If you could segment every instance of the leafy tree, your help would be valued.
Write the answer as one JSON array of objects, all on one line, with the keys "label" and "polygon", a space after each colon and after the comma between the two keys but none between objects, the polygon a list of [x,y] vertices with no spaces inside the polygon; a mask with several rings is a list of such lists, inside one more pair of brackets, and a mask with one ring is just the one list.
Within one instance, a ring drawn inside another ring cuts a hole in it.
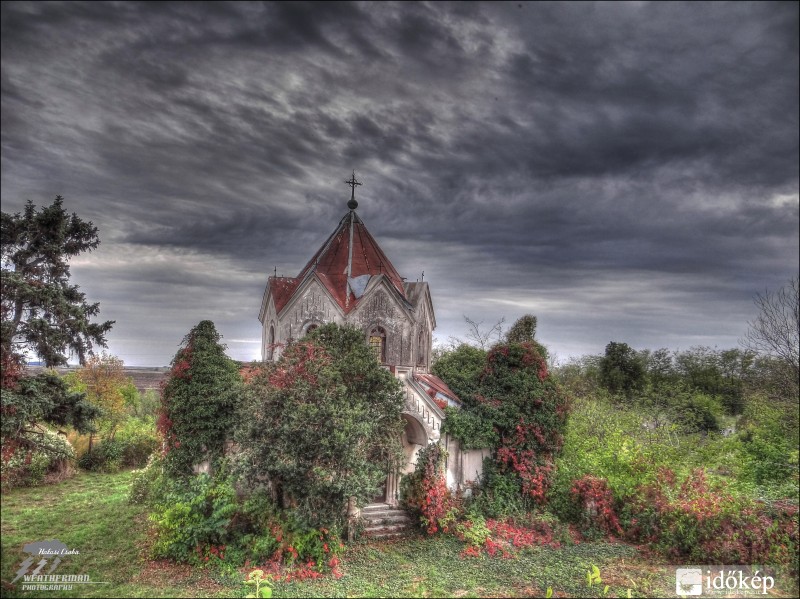
[{"label": "leafy tree", "polygon": [[654,388],[658,388],[669,383],[675,382],[677,375],[673,361],[673,356],[669,349],[665,348],[660,348],[654,351],[648,350],[643,350],[639,354],[645,366],[647,379]]},{"label": "leafy tree", "polygon": [[599,382],[600,363],[602,359],[602,355],[585,355],[579,358],[572,358],[565,364],[558,366],[555,373],[570,395],[583,397],[594,395],[599,387]]},{"label": "leafy tree", "polygon": [[320,327],[302,339],[288,346],[277,363],[266,366],[252,377],[248,385],[237,438],[240,448],[239,465],[246,480],[254,484],[268,479],[277,501],[295,501],[299,514],[312,526],[331,526],[343,521],[346,506],[351,497],[360,506],[371,499],[389,472],[399,467],[402,456],[400,440],[404,425],[401,416],[403,397],[399,384],[392,374],[377,364],[359,329],[331,323]]},{"label": "leafy tree", "polygon": [[[104,353],[100,356],[94,355],[88,358],[84,366],[71,375],[74,380],[71,385],[74,390],[86,392],[88,401],[101,409],[101,416],[98,423],[102,433],[113,439],[116,429],[126,417],[126,405],[125,391],[129,392],[130,380],[124,373],[124,365],[122,359]],[[89,442],[89,452],[92,448],[93,434]]]},{"label": "leafy tree", "polygon": [[479,384],[479,377],[485,365],[487,351],[465,344],[461,344],[457,348],[443,353],[433,365],[431,369],[434,374],[446,382],[452,391],[466,402],[476,394]]},{"label": "leafy tree", "polygon": [[707,395],[718,396],[729,413],[740,414],[744,404],[744,382],[749,375],[754,359],[753,354],[735,349],[721,351],[705,347],[694,347],[689,350],[675,354],[675,369],[684,384]]},{"label": "leafy tree", "polygon": [[165,468],[170,475],[179,477],[191,474],[193,467],[207,459],[214,465],[224,454],[225,444],[230,440],[235,417],[235,409],[240,399],[241,383],[237,364],[225,355],[225,346],[219,343],[221,338],[212,321],[206,320],[201,322],[186,335],[172,362],[170,374],[162,389],[162,404],[158,422],[158,429],[164,441]]},{"label": "leafy tree", "polygon": [[57,196],[52,205],[39,210],[29,201],[23,213],[9,214],[3,211],[0,226],[0,261],[2,265],[2,311],[2,331],[0,342],[3,369],[12,368],[19,363],[25,348],[34,351],[50,367],[67,363],[66,353],[76,354],[82,364],[94,344],[105,347],[105,334],[111,329],[113,322],[93,323],[89,320],[99,313],[99,304],[88,304],[77,286],[69,284],[69,258],[94,249],[99,245],[96,227],[90,222],[84,222],[75,214],[70,215],[63,209],[63,197]]},{"label": "leafy tree", "polygon": [[644,366],[640,357],[627,343],[611,342],[605,347],[605,354],[600,364],[600,382],[611,393],[623,394],[630,399],[634,393],[643,389],[646,381]]}]

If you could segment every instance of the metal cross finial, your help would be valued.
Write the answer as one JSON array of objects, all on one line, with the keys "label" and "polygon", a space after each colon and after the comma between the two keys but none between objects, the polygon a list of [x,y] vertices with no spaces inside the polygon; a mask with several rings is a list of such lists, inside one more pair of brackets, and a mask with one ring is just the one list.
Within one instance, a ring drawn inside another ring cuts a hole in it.
[{"label": "metal cross finial", "polygon": [[355,179],[354,169],[350,180],[347,180],[344,182],[351,186],[352,190],[351,194],[351,198],[347,205],[351,210],[355,210],[357,208],[358,204],[354,197],[355,187],[363,184]]}]

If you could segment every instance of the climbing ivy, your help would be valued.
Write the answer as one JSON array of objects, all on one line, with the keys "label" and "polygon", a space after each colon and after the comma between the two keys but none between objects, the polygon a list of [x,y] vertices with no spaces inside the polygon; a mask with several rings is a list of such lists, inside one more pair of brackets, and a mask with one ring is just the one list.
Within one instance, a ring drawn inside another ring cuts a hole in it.
[{"label": "climbing ivy", "polygon": [[533,339],[535,319],[529,316],[523,324],[513,326],[514,338],[493,346],[486,355],[482,370],[475,377],[475,393],[461,399],[465,401],[463,410],[449,410],[443,430],[459,440],[464,448],[490,447],[498,474],[506,478],[518,487],[521,497],[527,502],[544,503],[554,470],[554,457],[561,449],[568,411],[567,397],[548,371],[546,349]]},{"label": "climbing ivy", "polygon": [[225,346],[220,343],[221,336],[216,330],[213,322],[206,320],[201,322],[186,335],[180,348],[173,359],[170,373],[161,390],[161,406],[158,422],[158,430],[162,437],[166,471],[173,476],[182,476],[190,474],[193,466],[207,459],[213,463],[223,456],[225,444],[230,438],[236,415],[235,409],[241,394],[241,380],[236,363],[224,354]]}]

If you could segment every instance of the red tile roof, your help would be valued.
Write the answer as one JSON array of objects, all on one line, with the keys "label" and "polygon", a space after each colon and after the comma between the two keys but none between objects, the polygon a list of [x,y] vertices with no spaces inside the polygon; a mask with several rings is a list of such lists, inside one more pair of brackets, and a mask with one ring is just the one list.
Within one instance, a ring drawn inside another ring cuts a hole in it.
[{"label": "red tile roof", "polygon": [[429,395],[431,390],[453,399],[461,404],[460,398],[437,376],[430,374],[416,373],[414,375],[414,379],[420,381],[426,386],[430,388]]},{"label": "red tile roof", "polygon": [[280,313],[304,279],[315,273],[345,313],[352,311],[358,304],[359,299],[348,286],[348,277],[353,278],[365,275],[373,276],[382,275],[386,277],[402,297],[406,299],[402,278],[391,263],[356,213],[352,209],[342,219],[336,229],[301,271],[296,278],[280,278],[270,277],[269,282],[271,292],[275,300],[276,313]]}]

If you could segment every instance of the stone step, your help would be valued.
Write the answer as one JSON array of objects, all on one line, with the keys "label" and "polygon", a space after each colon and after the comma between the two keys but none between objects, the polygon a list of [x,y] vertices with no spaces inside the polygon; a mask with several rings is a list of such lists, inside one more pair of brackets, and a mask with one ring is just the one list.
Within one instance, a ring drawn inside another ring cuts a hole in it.
[{"label": "stone step", "polygon": [[364,520],[367,526],[390,525],[409,525],[412,523],[412,519],[405,513],[394,513],[382,515],[381,517],[365,517]]},{"label": "stone step", "polygon": [[362,508],[362,513],[366,513],[375,511],[392,510],[399,509],[394,506],[390,505],[386,503],[371,503]]},{"label": "stone step", "polygon": [[405,528],[402,530],[382,530],[364,531],[364,538],[371,539],[374,541],[386,541],[390,539],[400,539],[409,536],[411,533],[411,529]]},{"label": "stone step", "polygon": [[364,537],[375,539],[386,539],[404,536],[408,534],[413,526],[413,522],[408,513],[401,509],[387,504],[371,504],[362,509],[361,514],[365,524],[363,532]]},{"label": "stone step", "polygon": [[383,539],[404,536],[410,533],[411,527],[405,524],[398,524],[396,525],[379,525],[366,527],[363,532],[363,536],[372,539]]},{"label": "stone step", "polygon": [[378,518],[383,517],[387,515],[402,514],[408,514],[405,510],[394,508],[386,508],[379,510],[362,510],[361,515],[365,518]]}]

